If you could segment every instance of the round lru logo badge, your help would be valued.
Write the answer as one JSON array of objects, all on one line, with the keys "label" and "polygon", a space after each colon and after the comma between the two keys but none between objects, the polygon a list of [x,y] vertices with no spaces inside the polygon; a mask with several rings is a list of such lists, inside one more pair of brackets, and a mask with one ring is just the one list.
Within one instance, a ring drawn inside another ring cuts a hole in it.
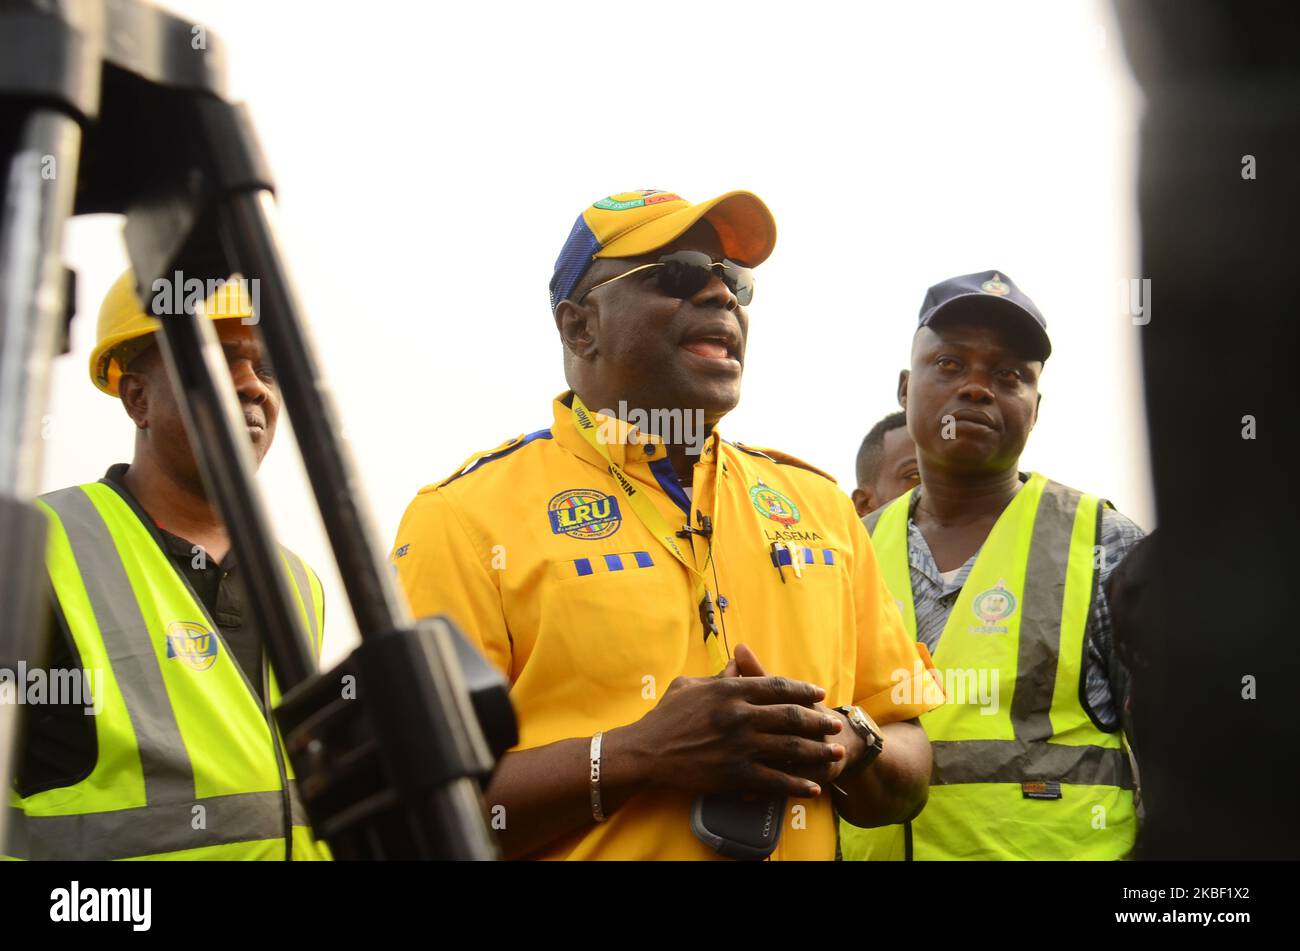
[{"label": "round lru logo badge", "polygon": [[762,483],[758,483],[750,489],[750,498],[755,509],[762,515],[787,527],[800,521],[800,511],[792,500],[780,492]]},{"label": "round lru logo badge", "polygon": [[598,540],[614,534],[622,524],[617,500],[611,496],[593,489],[570,489],[555,495],[548,504],[548,515],[553,533],[566,535],[583,540]]},{"label": "round lru logo badge", "polygon": [[174,621],[169,624],[166,630],[166,658],[177,659],[188,668],[198,671],[208,670],[215,664],[218,654],[218,640],[206,626],[200,623],[187,621]]}]

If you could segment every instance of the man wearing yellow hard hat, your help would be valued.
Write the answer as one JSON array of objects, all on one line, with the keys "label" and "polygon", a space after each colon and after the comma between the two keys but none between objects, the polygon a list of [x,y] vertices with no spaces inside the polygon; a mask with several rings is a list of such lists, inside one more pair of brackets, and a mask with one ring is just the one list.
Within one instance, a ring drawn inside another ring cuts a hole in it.
[{"label": "man wearing yellow hard hat", "polygon": [[[119,399],[136,430],[133,461],[112,466],[100,481],[59,490],[40,497],[51,526],[46,562],[54,598],[49,676],[87,688],[28,707],[21,755],[11,796],[9,856],[36,859],[192,858],[197,859],[319,859],[329,855],[312,839],[270,711],[278,698],[255,619],[245,611],[244,590],[225,526],[206,493],[155,338],[159,321],[145,314],[129,270],[114,283],[102,305],[89,373],[96,388]],[[279,391],[256,329],[243,282],[231,280],[206,299],[201,309],[216,324],[259,465],[273,441],[280,404]],[[321,584],[309,565],[284,548],[283,561],[318,657],[324,620]]]},{"label": "man wearing yellow hard hat", "polygon": [[452,475],[420,491],[401,520],[392,557],[416,614],[447,612],[510,680],[521,742],[504,756],[485,794],[507,857],[585,859],[834,858],[837,813],[865,826],[911,819],[926,801],[930,747],[915,717],[939,703],[925,651],[908,638],[851,501],[823,471],[784,453],[725,441],[716,426],[738,403],[756,268],[776,244],[773,216],[758,196],[738,190],[696,205],[671,192],[639,191],[611,195],[584,209],[569,233],[551,279],[551,311],[563,345],[567,390],[552,402],[550,425],[471,458]]}]

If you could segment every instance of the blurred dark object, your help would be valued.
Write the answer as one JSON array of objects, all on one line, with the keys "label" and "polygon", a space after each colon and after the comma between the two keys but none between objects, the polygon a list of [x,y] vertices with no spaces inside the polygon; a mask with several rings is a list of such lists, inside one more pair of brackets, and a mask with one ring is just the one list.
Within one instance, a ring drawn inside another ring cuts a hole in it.
[{"label": "blurred dark object", "polygon": [[1151,648],[1147,640],[1160,626],[1161,606],[1153,589],[1152,577],[1159,531],[1153,531],[1136,544],[1106,579],[1105,594],[1111,615],[1114,637],[1114,659],[1125,674],[1125,687],[1119,713],[1138,785],[1135,801],[1139,822],[1135,853],[1141,853],[1145,828],[1146,806],[1142,793],[1141,772],[1142,736],[1133,714],[1135,685],[1149,684],[1155,669],[1151,660]]},{"label": "blurred dark object", "polygon": [[1118,1],[1116,5],[1130,62],[1146,97],[1140,157],[1141,278],[1150,279],[1149,323],[1140,329],[1160,543],[1150,554],[1150,612],[1143,608],[1142,668],[1133,672],[1133,705],[1146,816],[1137,856],[1149,859],[1300,858],[1300,810],[1296,809],[1297,768],[1293,697],[1300,675],[1293,562],[1300,521],[1288,448],[1295,437],[1296,255],[1300,240],[1300,12],[1294,4],[1190,0]]},{"label": "blurred dark object", "polygon": [[[1112,618],[1115,654],[1130,676],[1143,682],[1155,672],[1148,639],[1159,626],[1161,605],[1155,594],[1152,578],[1156,561],[1155,550],[1161,533],[1155,531],[1145,537],[1134,546],[1106,580],[1105,593]],[[1140,752],[1140,740],[1137,729],[1131,722],[1132,687],[1130,683],[1129,699],[1121,713],[1125,720],[1125,733],[1131,747]]]}]

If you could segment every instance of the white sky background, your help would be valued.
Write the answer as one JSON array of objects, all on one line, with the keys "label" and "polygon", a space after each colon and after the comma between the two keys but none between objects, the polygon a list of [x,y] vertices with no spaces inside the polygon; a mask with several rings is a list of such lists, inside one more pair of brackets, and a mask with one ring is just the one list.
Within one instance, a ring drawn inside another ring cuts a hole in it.
[{"label": "white sky background", "polygon": [[[783,449],[830,471],[850,489],[856,448],[868,427],[896,407],[896,387],[927,286],[955,274],[1003,269],[1044,311],[1055,350],[1041,382],[1042,412],[1021,465],[1108,498],[1147,529],[1153,526],[1137,354],[1139,328],[1121,311],[1118,284],[1138,275],[1134,183],[1138,98],[1108,3],[694,3],[438,4],[171,0],[166,7],[205,24],[227,44],[231,95],[248,101],[278,185],[280,234],[362,473],[386,554],[404,507],[419,487],[447,476],[467,455],[550,424],[550,399],[564,388],[558,340],[546,302],[552,263],[578,212],[613,192],[655,186],[698,201],[737,187],[756,191],[779,223],[777,250],[757,272],[742,403],[722,428],[728,438]],[[133,430],[119,404],[92,389],[86,370],[100,299],[126,264],[117,217],[75,221],[67,254],[80,276],[72,355],[56,363],[43,489],[96,480],[108,465],[131,457]],[[260,479],[282,541],[314,564],[328,588],[327,663],[350,651],[357,637],[284,416]]]}]

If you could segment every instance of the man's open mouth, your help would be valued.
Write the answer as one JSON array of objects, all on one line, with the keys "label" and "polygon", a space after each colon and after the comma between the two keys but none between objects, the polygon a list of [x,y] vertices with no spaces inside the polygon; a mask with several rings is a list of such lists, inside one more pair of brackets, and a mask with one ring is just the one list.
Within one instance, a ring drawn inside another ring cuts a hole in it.
[{"label": "man's open mouth", "polygon": [[710,360],[739,362],[739,355],[741,351],[741,343],[738,333],[729,327],[720,326],[716,328],[701,329],[687,336],[680,344],[682,348],[699,357]]},{"label": "man's open mouth", "polygon": [[726,343],[715,339],[702,339],[689,342],[682,346],[689,351],[702,357],[716,359],[727,359],[733,357]]}]

